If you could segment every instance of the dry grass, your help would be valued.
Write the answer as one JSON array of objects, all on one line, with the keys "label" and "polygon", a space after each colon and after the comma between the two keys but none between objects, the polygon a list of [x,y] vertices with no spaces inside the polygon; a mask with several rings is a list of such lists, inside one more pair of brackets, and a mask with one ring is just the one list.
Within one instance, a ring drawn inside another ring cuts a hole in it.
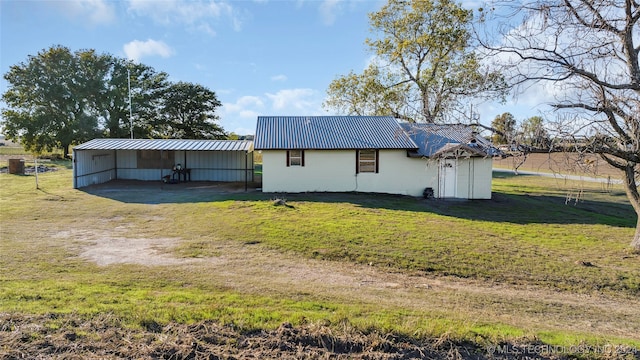
[{"label": "dry grass", "polygon": [[[526,160],[519,168],[519,170],[574,175],[582,175],[598,177],[611,177],[615,179],[621,178],[621,172],[607,163],[596,154],[558,153],[533,153],[528,155]],[[494,160],[493,164],[494,168],[507,169],[513,169],[521,158],[507,158]]]}]

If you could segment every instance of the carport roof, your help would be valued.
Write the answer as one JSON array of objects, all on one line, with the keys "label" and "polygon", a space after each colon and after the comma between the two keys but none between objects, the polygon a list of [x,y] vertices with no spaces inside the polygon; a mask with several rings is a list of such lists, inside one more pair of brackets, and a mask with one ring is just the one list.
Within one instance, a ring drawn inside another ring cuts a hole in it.
[{"label": "carport roof", "polygon": [[201,140],[179,139],[94,139],[74,147],[74,151],[77,150],[175,150],[198,151],[247,151],[249,152],[253,150],[253,145],[252,141],[246,140]]}]

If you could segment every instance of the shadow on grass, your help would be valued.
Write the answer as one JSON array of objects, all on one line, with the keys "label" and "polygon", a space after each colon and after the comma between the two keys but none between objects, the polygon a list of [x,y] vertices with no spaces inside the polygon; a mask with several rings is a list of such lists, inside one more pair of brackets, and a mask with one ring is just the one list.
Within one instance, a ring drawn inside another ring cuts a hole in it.
[{"label": "shadow on grass", "polygon": [[600,224],[621,227],[636,227],[635,214],[630,204],[595,200],[569,200],[565,195],[531,194],[514,194],[499,192],[493,192],[491,200],[450,200],[424,199],[398,195],[354,193],[263,193],[250,183],[245,190],[245,183],[228,183],[190,182],[178,184],[165,184],[160,182],[126,181],[119,180],[80,189],[86,193],[126,203],[153,204],[178,203],[196,203],[232,200],[237,201],[271,201],[277,199],[285,199],[290,205],[299,206],[295,202],[346,203],[365,208],[415,212],[417,216],[426,212],[452,217],[491,222],[504,222],[520,224],[545,223],[554,224]]},{"label": "shadow on grass", "polygon": [[577,203],[567,202],[565,196],[539,195],[518,195],[494,192],[491,200],[456,200],[420,199],[411,197],[380,194],[354,194],[350,193],[304,194],[277,195],[285,198],[293,205],[298,201],[349,203],[362,207],[376,209],[381,208],[400,211],[427,212],[447,216],[472,220],[495,222],[505,222],[519,224],[545,223],[552,224],[600,224],[621,227],[636,227],[635,214],[630,205],[600,201],[581,201]]}]

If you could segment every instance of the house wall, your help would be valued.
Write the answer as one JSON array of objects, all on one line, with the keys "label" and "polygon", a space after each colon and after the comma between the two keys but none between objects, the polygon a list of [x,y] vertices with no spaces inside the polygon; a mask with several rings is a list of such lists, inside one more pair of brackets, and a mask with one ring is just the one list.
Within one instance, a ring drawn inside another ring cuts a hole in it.
[{"label": "house wall", "polygon": [[116,178],[115,152],[111,150],[83,150],[83,151],[73,151],[73,187],[77,188],[106,182]]},{"label": "house wall", "polygon": [[437,188],[437,164],[420,159],[406,157],[406,150],[379,150],[379,173],[364,173],[356,174],[356,150],[305,150],[305,166],[286,166],[286,150],[262,150],[263,166],[262,188],[264,192],[347,192],[351,191],[387,193],[421,196],[426,187]]},{"label": "house wall", "polygon": [[[439,168],[437,160],[407,158],[405,150],[379,150],[379,173],[355,173],[356,161],[356,150],[305,150],[305,166],[286,166],[286,150],[262,150],[263,168],[262,188],[264,192],[348,192],[352,191],[386,193],[416,196],[422,196],[425,188],[429,187],[433,188],[435,197],[442,197],[438,186],[442,180],[438,175]],[[455,198],[472,199],[491,199],[492,158],[472,157],[470,158],[457,158]]]}]

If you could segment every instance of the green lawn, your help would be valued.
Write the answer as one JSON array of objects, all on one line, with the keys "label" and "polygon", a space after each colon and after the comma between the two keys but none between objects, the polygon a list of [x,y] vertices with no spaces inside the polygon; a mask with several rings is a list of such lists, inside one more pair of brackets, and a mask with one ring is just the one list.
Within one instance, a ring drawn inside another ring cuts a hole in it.
[{"label": "green lawn", "polygon": [[[566,317],[585,317],[579,305],[552,308],[532,297],[531,302],[481,294],[460,298],[459,292],[425,293],[430,301],[444,301],[442,308],[351,298],[346,294],[297,289],[295,283],[284,288],[257,283],[246,286],[231,286],[222,275],[210,273],[196,266],[145,266],[130,264],[99,266],[78,256],[85,244],[78,235],[119,231],[117,236],[155,238],[179,235],[180,241],[170,255],[190,259],[216,257],[231,246],[253,246],[265,252],[303,261],[334,261],[338,264],[365,264],[383,272],[447,279],[536,291],[563,296],[601,296],[620,302],[634,303],[640,294],[640,257],[627,250],[635,225],[635,215],[620,187],[603,191],[600,184],[559,182],[549,178],[499,175],[494,180],[494,199],[489,201],[438,201],[387,195],[345,194],[311,194],[279,195],[255,193],[226,194],[167,190],[161,191],[71,190],[71,171],[67,163],[59,163],[60,170],[40,175],[40,190],[36,190],[34,177],[0,174],[0,312],[27,314],[76,314],[89,317],[108,312],[134,327],[152,323],[190,323],[210,318],[248,330],[275,327],[282,323],[326,322],[338,327],[348,323],[362,331],[392,332],[414,337],[447,336],[464,341],[543,341],[551,344],[602,343],[622,343],[640,346],[640,337],[614,331],[563,328]],[[640,329],[640,319],[625,319],[627,329]],[[540,321],[528,327],[516,311]],[[273,205],[275,197],[285,198],[290,207]],[[422,296],[409,288],[406,296]],[[514,315],[498,317],[501,309]],[[48,326],[60,326],[59,321],[52,319]],[[608,316],[592,308],[594,316]],[[385,298],[393,294],[391,290],[380,294]]]}]

